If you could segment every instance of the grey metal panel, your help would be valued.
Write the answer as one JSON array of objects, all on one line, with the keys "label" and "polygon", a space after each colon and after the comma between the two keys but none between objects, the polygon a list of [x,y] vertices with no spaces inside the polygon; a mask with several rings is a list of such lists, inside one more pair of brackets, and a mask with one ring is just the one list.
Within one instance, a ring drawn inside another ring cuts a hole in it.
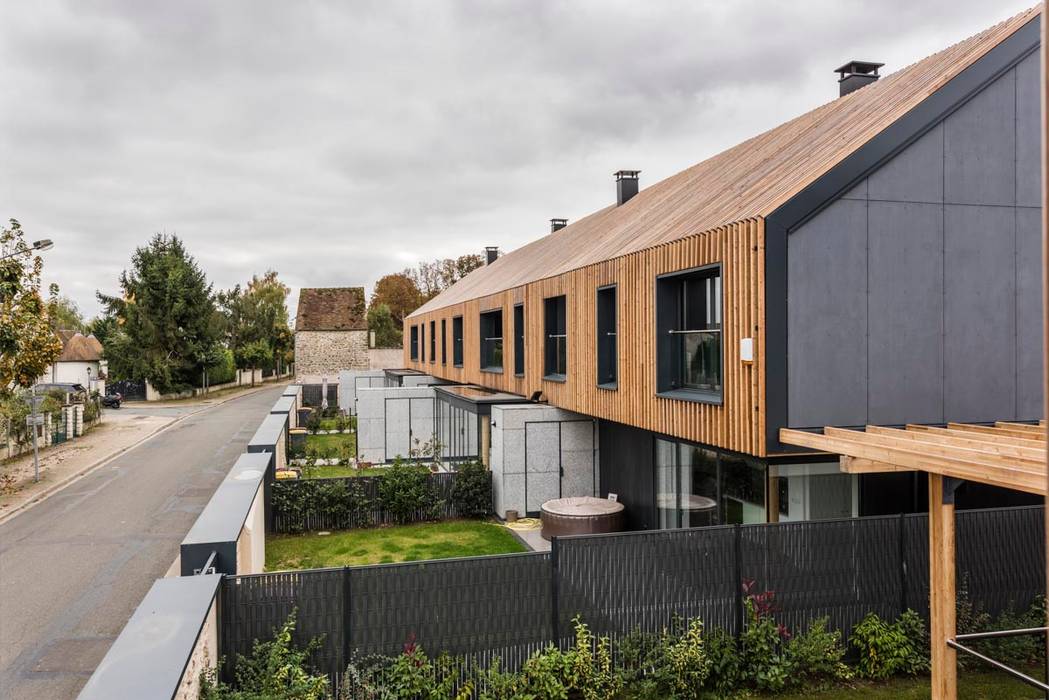
[{"label": "grey metal panel", "polygon": [[411,398],[385,398],[385,417],[384,426],[386,439],[385,446],[385,460],[392,460],[398,457],[406,458],[410,456],[411,441],[410,436],[410,406]]},{"label": "grey metal panel", "polygon": [[180,682],[223,578],[219,575],[160,578],[152,586],[78,696],[79,700],[112,700],[118,698],[173,698],[180,689]]},{"label": "grey metal panel", "polygon": [[870,423],[941,422],[943,413],[943,323],[943,225],[942,204],[873,202],[869,202],[869,292],[868,419]]},{"label": "grey metal panel", "polygon": [[1015,202],[1015,69],[1002,76],[945,120],[945,150],[944,165],[945,201],[949,203],[1009,205]]},{"label": "grey metal panel", "polygon": [[861,424],[866,422],[866,375],[867,357],[866,278],[867,274],[866,243],[867,203],[853,200],[839,200],[790,235],[788,243],[788,425],[794,427]]},{"label": "grey metal panel", "polygon": [[225,478],[220,484],[184,539],[182,544],[208,543],[222,541],[235,541],[238,537],[270,461],[270,455],[263,453],[242,453]]},{"label": "grey metal panel", "polygon": [[1033,420],[1045,417],[1043,386],[1042,350],[1043,346],[1042,282],[1041,265],[1042,244],[1041,237],[1041,209],[1017,208],[1017,215],[1017,388],[1017,420]]},{"label": "grey metal panel", "polygon": [[947,205],[945,209],[945,314],[945,419],[960,421],[991,421],[1013,416],[1015,411],[1015,347],[1016,323],[1015,213],[1013,208]]},{"label": "grey metal panel", "polygon": [[296,396],[292,395],[286,395],[279,398],[272,407],[270,413],[273,414],[287,414],[296,409]]},{"label": "grey metal panel", "polygon": [[285,429],[288,422],[288,414],[269,414],[264,418],[256,432],[248,443],[248,451],[251,452],[253,447],[273,449],[279,442],[282,433]]},{"label": "grey metal panel", "polygon": [[869,199],[905,202],[929,202],[938,203],[943,201],[943,125],[939,124],[875,172],[869,178]]},{"label": "grey metal panel", "polygon": [[1021,62],[1016,68],[1016,123],[1017,137],[1016,160],[1016,203],[1021,206],[1041,207],[1041,197],[1040,124],[1041,118],[1040,95],[1040,78],[1039,53],[1036,52]]},{"label": "grey metal panel", "polygon": [[841,198],[843,199],[868,200],[868,181],[866,178],[850,190],[843,194]]}]

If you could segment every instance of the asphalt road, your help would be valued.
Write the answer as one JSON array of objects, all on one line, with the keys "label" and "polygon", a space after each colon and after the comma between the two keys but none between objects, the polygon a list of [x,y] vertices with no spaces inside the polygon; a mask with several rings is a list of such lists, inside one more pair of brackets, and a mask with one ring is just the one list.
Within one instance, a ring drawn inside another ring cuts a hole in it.
[{"label": "asphalt road", "polygon": [[164,577],[178,553],[178,545],[279,394],[283,385],[212,407],[188,417],[43,502],[0,525],[0,697],[5,700],[74,698],[156,578]]}]

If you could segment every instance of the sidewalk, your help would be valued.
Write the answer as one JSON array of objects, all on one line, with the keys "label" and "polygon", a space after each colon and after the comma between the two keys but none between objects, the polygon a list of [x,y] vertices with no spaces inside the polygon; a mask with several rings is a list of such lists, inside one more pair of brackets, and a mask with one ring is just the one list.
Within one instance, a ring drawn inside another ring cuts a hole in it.
[{"label": "sidewalk", "polygon": [[[238,388],[202,397],[165,402],[126,402],[124,406],[132,411],[105,409],[102,422],[81,437],[40,451],[40,481],[33,483],[33,456],[32,451],[8,462],[0,464],[0,474],[12,474],[16,482],[9,493],[0,493],[0,522],[38,501],[46,497],[112,458],[136,446],[170,425],[192,415],[235,399],[275,386],[276,381],[249,387]],[[159,409],[178,408],[185,411],[154,415],[142,414],[143,410]]]}]

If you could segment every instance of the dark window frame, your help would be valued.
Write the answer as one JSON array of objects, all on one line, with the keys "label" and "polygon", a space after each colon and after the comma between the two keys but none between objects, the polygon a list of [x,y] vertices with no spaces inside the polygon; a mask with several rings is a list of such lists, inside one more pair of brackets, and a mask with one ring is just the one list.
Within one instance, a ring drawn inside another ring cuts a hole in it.
[{"label": "dark window frame", "polygon": [[504,372],[505,354],[505,327],[503,323],[503,308],[497,308],[484,311],[479,313],[479,367],[482,372],[496,373],[500,374]]},{"label": "dark window frame", "polygon": [[598,287],[595,296],[596,368],[596,381],[599,389],[618,390],[618,366],[619,362],[618,343],[618,285],[614,283]]},{"label": "dark window frame", "polygon": [[463,316],[456,316],[452,318],[453,352],[453,366],[459,368],[463,368],[463,343],[464,327]]},{"label": "dark window frame", "polygon": [[429,328],[430,336],[430,356],[429,360],[431,364],[436,363],[436,321],[431,319]]},{"label": "dark window frame", "polygon": [[514,360],[514,374],[518,377],[523,377],[525,373],[525,334],[524,303],[518,303],[513,306]]},{"label": "dark window frame", "polygon": [[[657,276],[655,283],[656,315],[656,392],[658,397],[718,405],[724,405],[725,352],[724,339],[725,318],[724,281],[724,268],[721,262],[710,264]],[[680,336],[686,332],[690,335],[694,334],[713,335],[720,339],[717,347],[718,355],[718,389],[706,389],[684,385],[681,369],[683,361]],[[688,324],[684,317],[686,311],[685,286],[689,281],[705,279],[714,276],[718,277],[718,328],[702,329],[683,328]]]},{"label": "dark window frame", "polygon": [[418,361],[419,346],[418,325],[414,324],[410,326],[410,361]]},{"label": "dark window frame", "polygon": [[[568,334],[567,311],[567,296],[563,294],[544,299],[544,372],[543,379],[549,381],[566,382],[568,374]],[[563,366],[559,366],[562,353],[563,348]]]},{"label": "dark window frame", "polygon": [[447,365],[447,336],[446,319],[442,318],[441,321],[441,365]]}]

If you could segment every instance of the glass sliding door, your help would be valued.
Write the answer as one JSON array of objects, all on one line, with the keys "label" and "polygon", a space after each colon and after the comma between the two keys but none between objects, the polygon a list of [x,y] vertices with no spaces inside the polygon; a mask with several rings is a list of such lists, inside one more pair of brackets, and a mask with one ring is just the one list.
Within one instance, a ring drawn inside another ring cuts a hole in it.
[{"label": "glass sliding door", "polygon": [[766,469],[761,463],[682,442],[662,439],[656,439],[655,482],[657,521],[659,528],[703,527],[708,525],[766,523]]}]

